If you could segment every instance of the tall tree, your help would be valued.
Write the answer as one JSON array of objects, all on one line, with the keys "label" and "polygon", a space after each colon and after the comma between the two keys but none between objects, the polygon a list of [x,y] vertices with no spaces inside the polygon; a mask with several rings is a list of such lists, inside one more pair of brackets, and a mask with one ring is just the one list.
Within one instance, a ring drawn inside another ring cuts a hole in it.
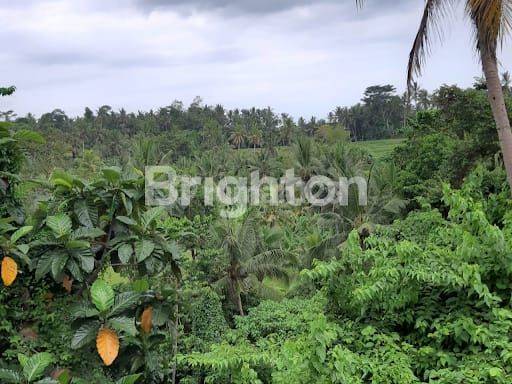
[{"label": "tall tree", "polygon": [[238,149],[240,149],[245,140],[245,134],[241,126],[237,126],[235,130],[231,135],[229,139],[232,144]]},{"label": "tall tree", "polygon": [[[503,90],[501,84],[497,64],[497,46],[509,32],[512,24],[512,2],[508,0],[465,0],[465,12],[471,21],[474,32],[476,48],[480,56],[482,67],[487,85],[488,98],[491,106],[497,130],[509,184],[512,190],[512,133],[506,109]],[[407,77],[409,86],[411,86],[415,75],[420,75],[434,35],[439,31],[440,23],[449,13],[460,0],[427,0],[425,6],[421,22],[409,56],[408,73]],[[365,0],[356,0],[357,5],[363,5]]]}]

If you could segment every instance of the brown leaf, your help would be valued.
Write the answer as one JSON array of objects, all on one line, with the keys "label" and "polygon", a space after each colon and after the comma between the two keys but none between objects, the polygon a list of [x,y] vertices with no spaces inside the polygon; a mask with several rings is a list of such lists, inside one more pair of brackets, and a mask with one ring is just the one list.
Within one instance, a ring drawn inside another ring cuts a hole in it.
[{"label": "brown leaf", "polygon": [[28,327],[25,327],[20,330],[20,333],[25,339],[33,341],[37,340],[38,336],[38,335],[34,330],[33,328],[26,326]]},{"label": "brown leaf", "polygon": [[141,316],[141,329],[142,329],[144,333],[149,333],[151,332],[152,324],[153,310],[152,306],[148,306],[143,312]]},{"label": "brown leaf", "polygon": [[98,353],[106,366],[110,366],[118,356],[119,348],[119,340],[117,334],[112,330],[106,328],[102,328],[98,333],[96,343]]},{"label": "brown leaf", "polygon": [[58,380],[62,374],[67,375],[69,378],[70,374],[70,373],[69,369],[65,368],[57,368],[51,372],[50,377],[55,380]]},{"label": "brown leaf", "polygon": [[66,293],[71,293],[73,281],[68,275],[64,275],[64,277],[62,283],[63,288],[68,292]]},{"label": "brown leaf", "polygon": [[46,292],[43,296],[43,298],[47,301],[52,301],[54,297],[54,294],[50,292]]},{"label": "brown leaf", "polygon": [[12,258],[8,257],[4,257],[1,264],[1,277],[3,282],[5,286],[10,286],[15,280],[17,276],[18,272],[18,268],[17,264]]}]

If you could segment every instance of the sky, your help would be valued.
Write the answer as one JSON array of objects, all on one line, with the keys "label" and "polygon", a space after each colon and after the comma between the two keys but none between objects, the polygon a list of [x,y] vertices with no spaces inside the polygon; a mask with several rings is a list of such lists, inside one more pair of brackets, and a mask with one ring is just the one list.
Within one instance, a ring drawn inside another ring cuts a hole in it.
[{"label": "sky", "polygon": [[[422,14],[423,0],[369,0],[363,9],[356,8],[354,0],[42,0],[0,0],[0,86],[14,85],[18,88],[14,96],[0,98],[0,111],[12,109],[20,116],[30,112],[38,115],[59,108],[72,116],[81,115],[86,106],[96,110],[104,104],[130,111],[157,109],[179,99],[188,104],[199,95],[207,105],[222,104],[228,108],[271,107],[278,113],[286,112],[292,115],[325,117],[336,106],[352,105],[359,101],[366,87],[375,84],[394,84],[401,93],[404,89],[407,57]],[[481,72],[473,46],[469,24],[459,9],[448,21],[443,44],[435,44],[419,83],[430,91],[444,83],[469,87]],[[506,43],[500,55],[502,71],[512,69],[512,53]]]}]

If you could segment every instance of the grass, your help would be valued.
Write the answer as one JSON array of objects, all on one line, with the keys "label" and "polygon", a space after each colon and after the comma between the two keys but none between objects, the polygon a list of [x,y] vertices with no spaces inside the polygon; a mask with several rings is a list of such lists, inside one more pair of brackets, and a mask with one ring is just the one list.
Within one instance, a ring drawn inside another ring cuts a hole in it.
[{"label": "grass", "polygon": [[385,140],[378,140],[358,142],[354,143],[354,145],[359,146],[368,150],[373,157],[377,159],[381,159],[387,157],[393,152],[394,148],[404,141],[404,139],[387,139]]}]

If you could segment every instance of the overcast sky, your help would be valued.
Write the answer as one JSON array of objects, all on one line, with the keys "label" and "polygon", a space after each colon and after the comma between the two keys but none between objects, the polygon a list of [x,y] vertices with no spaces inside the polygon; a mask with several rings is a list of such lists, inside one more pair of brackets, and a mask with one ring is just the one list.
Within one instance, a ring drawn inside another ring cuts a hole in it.
[{"label": "overcast sky", "polygon": [[[0,86],[15,84],[18,90],[14,96],[0,99],[0,110],[12,109],[20,115],[30,112],[38,114],[60,108],[72,115],[82,114],[85,105],[95,109],[105,104],[131,111],[155,109],[178,99],[188,104],[198,94],[206,104],[222,104],[228,107],[270,106],[277,112],[288,112],[295,116],[324,116],[337,105],[350,105],[358,101],[366,87],[373,84],[391,83],[404,91],[407,56],[420,19],[423,0],[369,0],[364,10],[357,10],[353,0],[64,0],[58,1],[0,0]],[[461,17],[453,17],[443,45],[437,43],[419,82],[431,91],[444,82],[468,87],[481,72],[473,49],[468,22]],[[507,45],[500,55],[503,70],[511,68],[512,55]]]}]

